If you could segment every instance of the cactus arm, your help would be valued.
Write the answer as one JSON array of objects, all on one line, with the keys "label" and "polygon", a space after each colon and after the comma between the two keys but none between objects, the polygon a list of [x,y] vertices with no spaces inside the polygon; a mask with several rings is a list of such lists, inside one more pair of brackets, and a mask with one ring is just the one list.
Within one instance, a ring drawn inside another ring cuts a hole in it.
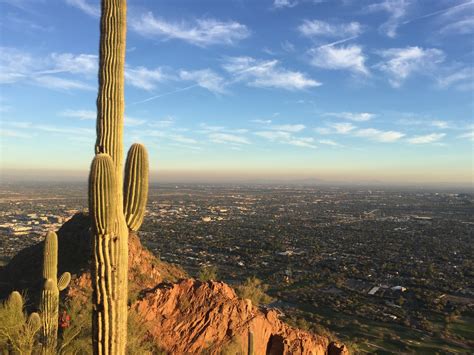
[{"label": "cactus arm", "polygon": [[66,272],[61,275],[57,284],[59,291],[63,291],[69,284],[71,280],[71,274],[68,272]]},{"label": "cactus arm", "polygon": [[148,154],[145,147],[141,144],[135,143],[130,147],[127,157],[125,168],[124,193],[124,207],[125,219],[130,230],[137,231],[143,222],[148,195],[148,175],[149,171]]},{"label": "cactus arm", "polygon": [[40,317],[38,313],[34,312],[35,313],[31,313],[27,321],[27,325],[29,329],[30,334],[35,334],[40,330],[41,326],[41,321]]}]

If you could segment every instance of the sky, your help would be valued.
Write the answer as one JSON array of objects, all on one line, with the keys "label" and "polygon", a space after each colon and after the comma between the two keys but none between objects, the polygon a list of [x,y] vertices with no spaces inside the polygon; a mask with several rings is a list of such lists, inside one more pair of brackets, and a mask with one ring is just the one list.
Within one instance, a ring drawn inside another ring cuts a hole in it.
[{"label": "sky", "polygon": [[[186,178],[228,180],[238,179],[285,180],[311,179],[329,182],[374,182],[416,184],[473,184],[474,136],[474,0],[129,0],[125,81],[125,150],[134,142],[143,142],[148,148],[153,176],[181,179]],[[94,154],[100,9],[98,0],[0,0],[0,165],[4,178],[10,171],[20,175],[86,176]]]}]

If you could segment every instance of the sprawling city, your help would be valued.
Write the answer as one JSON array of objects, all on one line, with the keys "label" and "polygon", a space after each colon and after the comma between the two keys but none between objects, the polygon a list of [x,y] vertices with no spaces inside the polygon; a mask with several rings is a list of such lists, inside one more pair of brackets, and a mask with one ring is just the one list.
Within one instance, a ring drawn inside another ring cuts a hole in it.
[{"label": "sprawling city", "polygon": [[[392,188],[298,186],[294,185],[257,185],[155,184],[150,187],[146,218],[140,236],[144,245],[163,261],[181,265],[191,277],[196,277],[203,268],[214,267],[219,278],[232,285],[239,285],[248,277],[255,276],[268,286],[268,293],[273,301],[264,307],[277,309],[281,318],[296,326],[340,339],[357,351],[419,352],[466,353],[474,346],[474,246],[472,242],[474,227],[474,196],[472,192]],[[5,184],[1,186],[0,255],[3,264],[21,249],[42,240],[47,230],[56,230],[75,213],[87,211],[86,185],[69,183],[45,184]]]}]

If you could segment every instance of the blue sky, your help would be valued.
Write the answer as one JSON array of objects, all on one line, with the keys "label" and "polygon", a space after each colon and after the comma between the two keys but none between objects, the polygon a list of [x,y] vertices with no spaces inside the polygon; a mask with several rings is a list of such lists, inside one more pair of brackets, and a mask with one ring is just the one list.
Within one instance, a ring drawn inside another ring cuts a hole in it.
[{"label": "blue sky", "polygon": [[[128,5],[128,25],[126,65],[126,147],[136,141],[146,143],[150,153],[152,170],[166,174],[200,174],[225,177],[300,178],[316,177],[327,180],[361,181],[473,183],[473,113],[474,1],[470,0],[202,0],[130,1]],[[95,138],[95,103],[97,91],[97,61],[99,34],[99,2],[94,0],[0,0],[1,39],[0,64],[1,169],[44,169],[86,171],[92,158]]]}]

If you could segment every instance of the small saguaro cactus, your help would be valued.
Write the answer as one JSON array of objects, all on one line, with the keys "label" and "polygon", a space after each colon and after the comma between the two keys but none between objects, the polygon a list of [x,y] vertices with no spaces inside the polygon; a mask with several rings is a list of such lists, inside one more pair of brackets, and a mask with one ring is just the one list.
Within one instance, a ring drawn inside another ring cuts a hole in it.
[{"label": "small saguaro cactus", "polygon": [[124,213],[128,228],[133,231],[137,231],[143,223],[148,195],[148,155],[145,147],[141,144],[135,143],[129,149],[126,161],[125,169],[124,192]]},{"label": "small saguaro cactus", "polygon": [[6,348],[2,348],[3,351],[28,355],[32,353],[33,348],[37,332],[41,329],[41,320],[38,313],[32,313],[28,317],[24,311],[24,301],[22,296],[19,292],[15,291],[10,294],[10,295],[7,301],[0,305],[1,322],[0,323],[0,343],[6,345]]},{"label": "small saguaro cactus", "polygon": [[69,272],[62,273],[58,281],[57,276],[58,254],[58,242],[56,233],[52,231],[47,233],[44,243],[44,251],[43,274],[44,283],[41,298],[40,311],[41,315],[42,335],[42,354],[55,354],[56,350],[58,333],[59,301],[59,293],[67,287],[72,277]]}]

